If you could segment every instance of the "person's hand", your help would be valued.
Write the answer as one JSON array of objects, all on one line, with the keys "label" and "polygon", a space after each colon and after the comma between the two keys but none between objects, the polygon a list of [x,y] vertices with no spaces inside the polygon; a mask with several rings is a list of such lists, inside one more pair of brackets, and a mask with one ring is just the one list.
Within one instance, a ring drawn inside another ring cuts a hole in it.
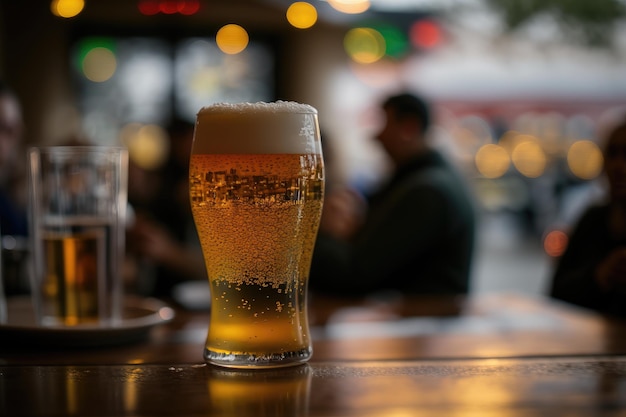
[{"label": "person's hand", "polygon": [[320,227],[320,231],[337,239],[348,240],[353,236],[363,223],[366,208],[366,204],[363,198],[356,191],[346,188],[342,188],[330,192],[325,198]]},{"label": "person's hand", "polygon": [[616,291],[626,293],[626,247],[620,247],[610,252],[608,256],[597,267],[595,276],[597,281],[602,288],[607,291]]}]

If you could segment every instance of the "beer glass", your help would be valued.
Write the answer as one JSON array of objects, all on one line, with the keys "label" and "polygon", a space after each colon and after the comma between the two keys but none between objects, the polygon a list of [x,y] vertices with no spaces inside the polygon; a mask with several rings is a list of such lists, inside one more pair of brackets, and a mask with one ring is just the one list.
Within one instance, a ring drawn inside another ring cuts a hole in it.
[{"label": "beer glass", "polygon": [[30,149],[28,154],[29,170],[29,216],[34,269],[31,278],[31,285],[35,314],[40,324],[46,326],[71,326],[82,325],[113,326],[121,319],[121,298],[122,284],[120,275],[124,252],[125,218],[127,199],[127,175],[128,155],[125,149],[117,147],[91,146],[53,146]]},{"label": "beer glass", "polygon": [[306,307],[307,284],[313,249],[320,220],[324,189],[324,171],[316,108],[293,102],[265,103],[217,104],[202,108],[197,116],[190,162],[190,197],[193,215],[206,263],[212,300],[210,320],[204,356],[209,363],[236,368],[289,366],[307,361],[312,353]]}]

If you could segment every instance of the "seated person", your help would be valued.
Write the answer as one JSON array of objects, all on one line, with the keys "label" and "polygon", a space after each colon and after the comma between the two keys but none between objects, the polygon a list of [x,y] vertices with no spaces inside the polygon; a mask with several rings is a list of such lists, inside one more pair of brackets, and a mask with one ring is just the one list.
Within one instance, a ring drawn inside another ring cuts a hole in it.
[{"label": "seated person", "polygon": [[313,292],[338,295],[362,295],[389,290],[396,290],[418,294],[460,294],[468,292],[474,240],[475,218],[473,205],[464,183],[455,171],[438,152],[429,146],[427,137],[430,121],[429,108],[423,100],[411,94],[401,94],[387,99],[382,106],[386,119],[385,125],[377,135],[377,139],[393,162],[395,170],[389,182],[364,204],[353,191],[328,192],[311,268],[310,287]]},{"label": "seated person", "polygon": [[609,188],[609,197],[606,202],[588,207],[574,228],[567,248],[557,265],[552,281],[550,296],[564,301],[611,315],[626,317],[626,120],[610,132],[604,147],[604,170]]}]

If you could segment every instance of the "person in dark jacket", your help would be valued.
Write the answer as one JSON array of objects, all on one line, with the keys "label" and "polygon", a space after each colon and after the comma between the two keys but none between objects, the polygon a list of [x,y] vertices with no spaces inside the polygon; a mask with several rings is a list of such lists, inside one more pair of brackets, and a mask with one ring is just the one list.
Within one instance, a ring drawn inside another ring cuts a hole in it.
[{"label": "person in dark jacket", "polygon": [[604,170],[609,188],[608,201],[590,206],[583,214],[576,224],[570,237],[567,249],[557,263],[550,291],[551,297],[607,314],[626,318],[626,120],[609,133],[604,148]]},{"label": "person in dark jacket", "polygon": [[430,124],[430,110],[428,104],[416,95],[405,93],[388,98],[382,105],[386,118],[385,125],[376,137],[394,164],[394,172],[387,184],[367,200],[366,205],[361,205],[353,192],[331,193],[327,196],[311,269],[310,286],[313,292],[340,295],[360,295],[392,290],[418,294],[463,294],[469,292],[475,230],[475,214],[473,202],[465,183],[456,171],[441,154],[428,145],[427,134]]}]

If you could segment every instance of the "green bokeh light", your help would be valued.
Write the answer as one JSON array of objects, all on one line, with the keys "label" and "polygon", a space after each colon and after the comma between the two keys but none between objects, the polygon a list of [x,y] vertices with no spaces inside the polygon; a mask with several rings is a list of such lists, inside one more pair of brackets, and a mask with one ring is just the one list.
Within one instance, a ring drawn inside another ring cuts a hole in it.
[{"label": "green bokeh light", "polygon": [[408,36],[404,31],[396,26],[385,24],[376,24],[371,26],[371,27],[379,32],[384,38],[386,46],[386,56],[393,58],[400,58],[406,55],[410,49],[410,44]]},{"label": "green bokeh light", "polygon": [[114,39],[107,37],[87,37],[89,38],[84,38],[78,42],[74,59],[74,64],[77,70],[81,72],[83,71],[83,63],[85,58],[89,52],[96,48],[105,48],[109,50],[115,55],[116,49],[116,44]]}]

